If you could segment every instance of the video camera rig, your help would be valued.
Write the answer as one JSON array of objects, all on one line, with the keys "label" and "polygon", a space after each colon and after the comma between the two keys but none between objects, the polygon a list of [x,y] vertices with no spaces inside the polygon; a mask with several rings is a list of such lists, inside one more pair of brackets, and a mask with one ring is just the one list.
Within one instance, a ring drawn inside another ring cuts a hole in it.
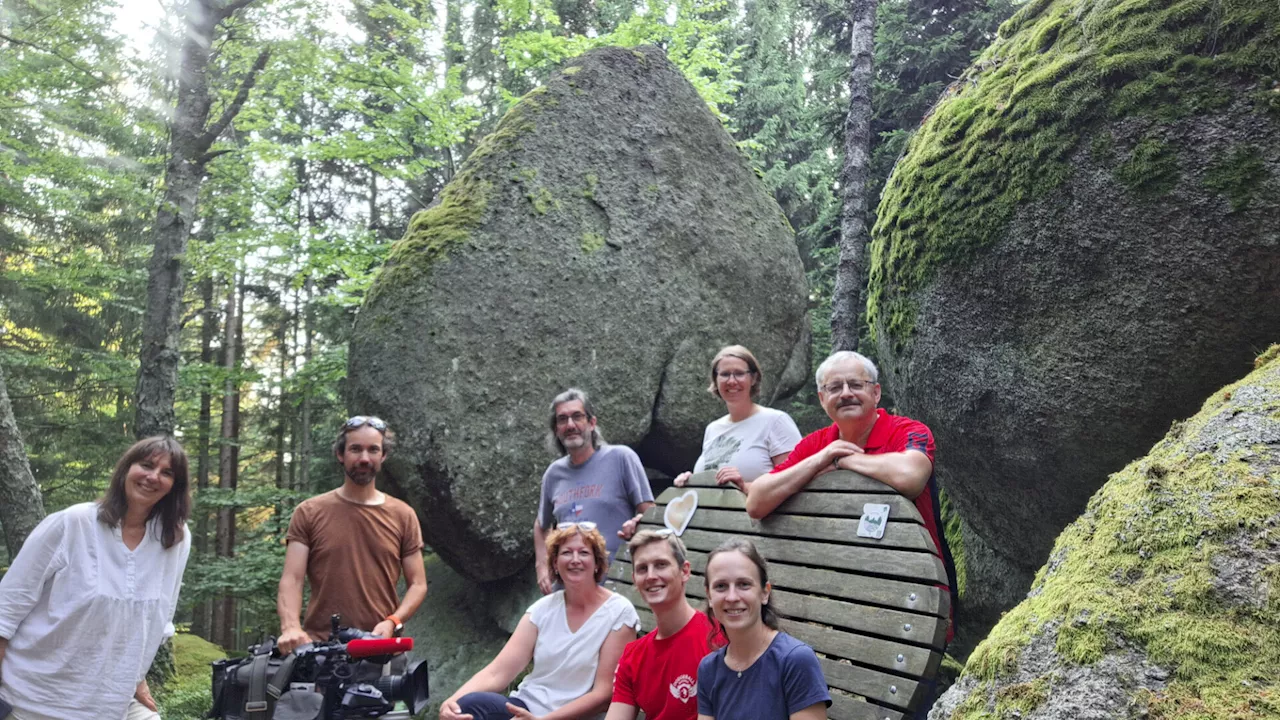
[{"label": "video camera rig", "polygon": [[384,668],[414,646],[411,638],[380,638],[362,630],[340,627],[340,615],[332,615],[330,640],[304,645],[282,658],[273,638],[250,648],[250,657],[220,660],[212,663],[212,685],[214,704],[207,717],[225,720],[343,720],[347,718],[377,718],[392,712],[396,702],[405,702],[412,716],[425,708],[429,699],[428,668],[425,660],[410,663],[403,674],[384,674]]}]

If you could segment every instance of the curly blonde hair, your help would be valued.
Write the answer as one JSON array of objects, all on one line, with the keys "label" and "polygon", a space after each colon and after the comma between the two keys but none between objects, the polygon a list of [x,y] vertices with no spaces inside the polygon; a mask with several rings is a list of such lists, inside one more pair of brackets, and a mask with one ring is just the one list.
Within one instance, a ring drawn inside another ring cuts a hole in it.
[{"label": "curly blonde hair", "polygon": [[597,529],[585,529],[576,524],[561,529],[557,528],[551,531],[546,538],[546,544],[551,572],[554,580],[559,582],[560,578],[558,572],[556,559],[563,545],[567,543],[574,535],[581,535],[592,550],[595,562],[594,579],[596,583],[601,582],[607,573],[608,559],[608,553],[605,540]]}]

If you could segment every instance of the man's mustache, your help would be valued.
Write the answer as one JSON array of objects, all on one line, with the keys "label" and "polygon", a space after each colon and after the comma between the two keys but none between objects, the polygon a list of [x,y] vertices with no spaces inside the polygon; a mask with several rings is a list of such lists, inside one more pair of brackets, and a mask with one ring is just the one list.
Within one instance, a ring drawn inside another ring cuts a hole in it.
[{"label": "man's mustache", "polygon": [[860,401],[855,398],[849,398],[838,401],[837,408],[841,408],[846,406],[857,405],[861,405]]}]

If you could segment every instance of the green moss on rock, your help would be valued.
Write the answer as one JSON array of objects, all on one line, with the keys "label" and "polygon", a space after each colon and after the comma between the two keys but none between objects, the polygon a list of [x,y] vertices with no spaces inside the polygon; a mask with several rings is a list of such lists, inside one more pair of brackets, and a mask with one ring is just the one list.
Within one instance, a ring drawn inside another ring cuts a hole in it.
[{"label": "green moss on rock", "polygon": [[604,247],[606,241],[604,236],[598,233],[592,232],[587,232],[582,236],[581,247],[585,253],[593,253]]},{"label": "green moss on rock", "polygon": [[[506,113],[493,132],[482,140],[469,157],[461,170],[440,194],[440,203],[414,214],[404,237],[391,248],[387,263],[370,291],[370,303],[387,288],[411,284],[412,278],[419,273],[428,271],[435,263],[446,258],[451,249],[468,241],[472,233],[481,223],[493,192],[492,183],[482,178],[496,175],[492,168],[484,167],[494,163],[496,159],[520,148],[520,140],[536,128],[533,116],[541,109],[537,98],[547,92],[541,87],[528,93]],[[512,181],[531,183],[536,176],[536,169],[522,169],[513,160],[510,164]]]},{"label": "green moss on rock", "polygon": [[[1007,693],[1033,639],[1048,633],[1064,667],[1087,666],[1126,647],[1172,672],[1168,686],[1143,701],[1155,718],[1228,718],[1251,720],[1277,716],[1280,710],[1280,608],[1273,581],[1280,543],[1275,529],[1280,520],[1280,410],[1280,346],[1271,347],[1250,376],[1212,395],[1195,417],[1175,425],[1148,455],[1115,474],[1089,502],[1086,512],[1063,532],[1027,599],[1008,613],[970,657],[964,674],[979,684],[957,707],[952,718],[984,718],[990,693]],[[1029,689],[1016,702],[1035,697]]]},{"label": "green moss on rock", "polygon": [[[867,320],[875,333],[885,332],[898,345],[913,332],[916,311],[909,296],[930,281],[940,268],[964,262],[1002,237],[1019,205],[1052,193],[1070,177],[1069,159],[1081,141],[1105,122],[1140,115],[1153,125],[1219,108],[1236,96],[1236,88],[1257,86],[1280,73],[1280,5],[1249,0],[1033,0],[1001,26],[998,39],[948,92],[914,137],[883,191],[873,235]],[[1128,185],[1166,192],[1172,177],[1167,153],[1147,157],[1153,147],[1146,145],[1128,170]],[[1142,163],[1159,159],[1148,169]]]},{"label": "green moss on rock", "polygon": [[1246,209],[1259,187],[1269,176],[1257,147],[1242,146],[1234,149],[1231,153],[1215,162],[1209,168],[1204,179],[1204,185],[1226,197],[1230,203],[1233,213]]},{"label": "green moss on rock", "polygon": [[1155,198],[1166,194],[1172,190],[1176,184],[1179,176],[1177,155],[1173,148],[1157,138],[1148,137],[1140,141],[1127,159],[1115,168],[1116,179],[1137,195],[1149,198]]}]

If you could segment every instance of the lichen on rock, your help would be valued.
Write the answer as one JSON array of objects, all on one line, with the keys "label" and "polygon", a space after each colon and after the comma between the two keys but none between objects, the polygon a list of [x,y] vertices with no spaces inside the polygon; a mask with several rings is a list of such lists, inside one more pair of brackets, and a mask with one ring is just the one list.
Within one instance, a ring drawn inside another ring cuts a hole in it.
[{"label": "lichen on rock", "polygon": [[1247,720],[1280,717],[1280,588],[1276,583],[1280,557],[1280,356],[1275,345],[1254,373],[1214,394],[1195,417],[1176,424],[1148,454],[1117,473],[1092,497],[1084,514],[1062,533],[1026,600],[1010,611],[971,655],[962,678],[929,715],[934,720],[1013,717],[1009,689],[1033,684],[1044,691],[1034,708],[1023,703],[1017,718],[1114,718],[1146,714],[1153,718],[1227,718]]}]

